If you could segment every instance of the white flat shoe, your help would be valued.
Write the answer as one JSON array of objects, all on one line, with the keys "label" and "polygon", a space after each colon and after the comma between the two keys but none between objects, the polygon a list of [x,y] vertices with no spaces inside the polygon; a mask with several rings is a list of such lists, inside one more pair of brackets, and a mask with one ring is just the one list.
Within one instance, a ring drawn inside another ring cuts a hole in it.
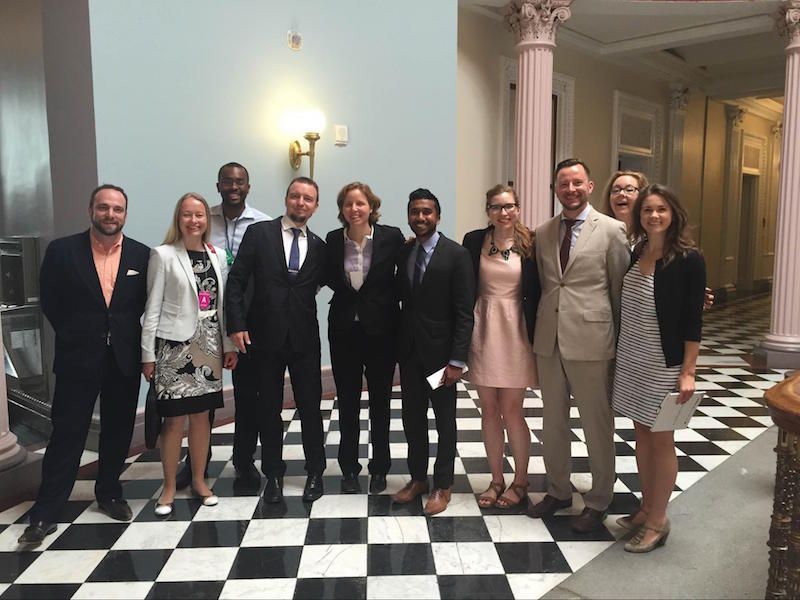
[{"label": "white flat shoe", "polygon": [[210,495],[204,496],[199,493],[192,487],[191,489],[192,495],[201,499],[202,501],[202,505],[209,507],[216,506],[218,503],[218,498],[215,494],[214,496],[213,489]]},{"label": "white flat shoe", "polygon": [[162,504],[157,503],[155,507],[154,512],[156,516],[167,516],[171,514],[174,509],[174,503]]}]

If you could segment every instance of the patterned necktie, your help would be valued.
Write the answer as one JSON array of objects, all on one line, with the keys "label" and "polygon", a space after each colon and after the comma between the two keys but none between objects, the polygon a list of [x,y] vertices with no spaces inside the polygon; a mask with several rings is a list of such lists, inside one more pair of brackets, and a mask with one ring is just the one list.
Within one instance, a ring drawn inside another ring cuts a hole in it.
[{"label": "patterned necktie", "polygon": [[426,252],[423,246],[419,244],[415,262],[413,284],[413,288],[415,292],[421,282],[423,274],[425,264]]},{"label": "patterned necktie", "polygon": [[299,273],[300,267],[300,256],[298,239],[302,229],[296,228],[291,228],[294,237],[293,238],[289,256],[288,271],[290,281],[294,281]]},{"label": "patterned necktie", "polygon": [[565,233],[560,246],[560,260],[562,275],[568,263],[571,246],[572,229],[576,222],[576,219],[563,219],[565,226]]}]

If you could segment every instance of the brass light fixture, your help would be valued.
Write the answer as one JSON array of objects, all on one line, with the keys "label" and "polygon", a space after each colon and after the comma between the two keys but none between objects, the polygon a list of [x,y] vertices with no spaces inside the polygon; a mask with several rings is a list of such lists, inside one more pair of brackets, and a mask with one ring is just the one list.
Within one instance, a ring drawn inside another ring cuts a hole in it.
[{"label": "brass light fixture", "polygon": [[289,144],[289,162],[291,167],[296,170],[301,166],[301,162],[302,156],[308,156],[310,167],[310,178],[313,179],[314,175],[315,147],[316,142],[320,139],[320,134],[316,132],[306,132],[303,137],[309,142],[309,150],[303,153],[299,140],[295,140]]}]

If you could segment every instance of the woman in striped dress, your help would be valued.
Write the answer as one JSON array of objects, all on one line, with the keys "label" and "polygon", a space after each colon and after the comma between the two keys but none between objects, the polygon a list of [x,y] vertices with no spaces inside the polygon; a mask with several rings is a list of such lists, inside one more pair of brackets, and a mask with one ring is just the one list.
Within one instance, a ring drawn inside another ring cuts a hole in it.
[{"label": "woman in striped dress", "polygon": [[705,263],[688,234],[686,213],[673,193],[662,185],[652,184],[641,191],[634,205],[630,238],[644,240],[634,249],[633,263],[623,281],[622,304],[612,404],[616,413],[634,420],[637,463],[642,490],[642,503],[637,513],[620,519],[618,523],[627,529],[636,530],[636,534],[624,548],[631,552],[648,552],[665,543],[670,527],[665,511],[678,474],[673,431],[656,432],[650,431],[664,395],[677,389],[680,403],[686,402],[695,390],[695,369],[701,333],[705,282]]}]

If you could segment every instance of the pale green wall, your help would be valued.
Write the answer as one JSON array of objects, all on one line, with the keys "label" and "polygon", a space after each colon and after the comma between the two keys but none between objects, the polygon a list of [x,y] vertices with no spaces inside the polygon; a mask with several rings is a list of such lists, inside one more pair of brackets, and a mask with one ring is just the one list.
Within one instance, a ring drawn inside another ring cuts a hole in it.
[{"label": "pale green wall", "polygon": [[[302,0],[287,2],[256,0],[90,0],[90,16],[99,180],[122,184],[131,196],[127,233],[150,245],[160,243],[178,196],[195,190],[215,204],[220,200],[214,186],[219,165],[232,160],[246,164],[251,174],[250,204],[274,216],[282,214],[285,186],[294,174],[287,161],[289,138],[278,130],[278,118],[286,108],[310,106],[322,110],[328,120],[318,147],[315,176],[321,187],[321,207],[309,224],[320,236],[337,227],[335,197],[342,185],[355,179],[368,182],[384,201],[382,222],[398,225],[407,233],[405,210],[408,192],[418,187],[429,187],[442,201],[442,230],[449,235],[455,231],[456,0],[370,0]],[[333,124],[347,124],[351,142],[346,148],[333,146]],[[304,35],[304,47],[299,53],[288,49],[286,39],[290,28]],[[318,298],[322,336],[325,341],[328,292],[323,290]],[[327,344],[323,342],[323,363],[327,363]],[[299,173],[307,174],[306,158]]]}]

